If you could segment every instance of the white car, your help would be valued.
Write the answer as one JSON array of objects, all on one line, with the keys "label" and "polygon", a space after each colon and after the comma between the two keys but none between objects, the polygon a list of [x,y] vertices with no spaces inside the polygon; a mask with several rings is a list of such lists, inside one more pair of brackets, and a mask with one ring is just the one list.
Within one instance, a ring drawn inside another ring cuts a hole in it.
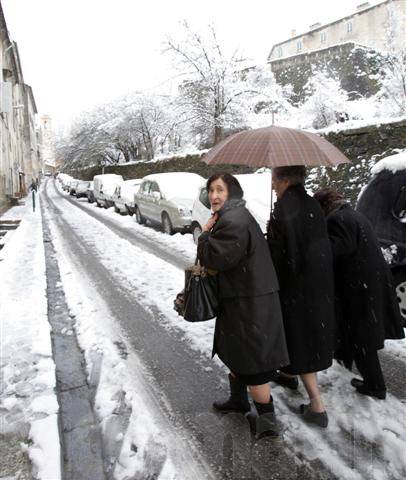
[{"label": "white car", "polygon": [[127,180],[121,183],[117,186],[113,195],[112,199],[114,203],[114,208],[117,213],[128,213],[133,216],[134,212],[134,199],[135,195],[138,191],[140,185],[143,179],[133,179],[131,180]]},{"label": "white car", "polygon": [[93,180],[94,184],[94,198],[96,203],[98,207],[103,207],[107,208],[114,205],[111,203],[111,198],[117,185],[123,181],[122,175],[110,174],[102,174],[100,175],[96,175]]},{"label": "white car", "polygon": [[177,231],[184,233],[190,231],[192,219],[191,218],[193,203],[199,189],[204,183],[204,178],[194,173],[182,172],[170,172],[168,173],[154,174],[144,177],[139,189],[135,197],[135,204],[134,208],[136,217],[138,223],[143,224],[146,220],[161,225],[164,232],[170,235]]},{"label": "white car", "polygon": [[89,188],[90,184],[90,182],[88,181],[79,181],[76,187],[76,197],[78,198],[87,197],[87,189]]},{"label": "white car", "polygon": [[[272,178],[270,172],[235,175],[244,191],[244,198],[247,203],[247,207],[255,218],[264,232],[266,231],[266,225],[270,216],[272,189]],[[211,215],[210,204],[205,186],[200,189],[197,197],[193,205],[191,231],[195,243],[197,243],[199,237],[202,231],[202,227],[206,224]],[[276,201],[276,196],[273,196],[273,202]]]}]

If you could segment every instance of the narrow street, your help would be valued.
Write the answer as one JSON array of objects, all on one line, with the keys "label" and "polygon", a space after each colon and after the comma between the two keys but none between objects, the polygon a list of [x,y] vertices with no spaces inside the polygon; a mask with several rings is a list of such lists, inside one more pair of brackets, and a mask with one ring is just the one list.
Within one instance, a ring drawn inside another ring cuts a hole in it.
[{"label": "narrow street", "polygon": [[[246,420],[240,415],[217,416],[211,409],[212,400],[227,396],[226,371],[217,361],[211,361],[212,321],[196,325],[187,324],[172,309],[173,298],[182,287],[184,265],[193,261],[194,249],[190,235],[168,237],[147,227],[138,226],[133,218],[127,218],[74,199],[58,190],[53,180],[48,180],[40,195],[45,224],[56,252],[62,284],[79,343],[87,362],[86,368],[95,388],[94,408],[103,430],[104,465],[108,478],[127,478],[119,474],[130,468],[129,458],[142,448],[144,476],[128,478],[157,478],[170,463],[180,478],[283,479],[330,479],[339,478],[354,479],[403,478],[406,466],[402,453],[404,446],[406,387],[406,357],[391,355],[390,346],[382,358],[390,395],[385,403],[356,395],[349,383],[352,375],[337,364],[319,376],[329,411],[330,425],[327,431],[319,431],[304,424],[296,411],[304,397],[302,387],[294,393],[275,386],[273,392],[283,435],[281,441],[273,444],[266,440],[253,443]],[[115,356],[119,358],[118,364],[110,360]]]}]

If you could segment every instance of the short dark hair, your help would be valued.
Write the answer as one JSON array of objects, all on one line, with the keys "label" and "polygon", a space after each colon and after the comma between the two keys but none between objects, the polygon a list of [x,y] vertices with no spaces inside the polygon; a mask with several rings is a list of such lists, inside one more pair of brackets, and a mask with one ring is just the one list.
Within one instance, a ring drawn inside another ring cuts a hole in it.
[{"label": "short dark hair", "polygon": [[272,173],[275,174],[276,178],[280,180],[289,180],[291,185],[296,185],[298,184],[303,185],[305,181],[306,175],[306,166],[285,166],[281,167],[272,167]]},{"label": "short dark hair", "polygon": [[318,201],[322,209],[326,215],[334,209],[334,204],[338,201],[344,200],[344,196],[339,192],[333,188],[327,187],[328,188],[321,189],[314,193],[313,197]]},{"label": "short dark hair", "polygon": [[244,194],[243,190],[238,180],[232,175],[228,173],[216,173],[211,176],[207,181],[206,186],[208,192],[211,184],[216,180],[220,179],[227,185],[228,193],[228,198],[231,199],[231,198],[238,199],[242,199]]}]

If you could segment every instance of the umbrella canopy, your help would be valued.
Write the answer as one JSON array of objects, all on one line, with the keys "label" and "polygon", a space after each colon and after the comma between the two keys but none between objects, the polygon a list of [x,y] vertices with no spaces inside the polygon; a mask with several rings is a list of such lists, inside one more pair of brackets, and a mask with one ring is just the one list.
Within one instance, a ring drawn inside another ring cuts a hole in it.
[{"label": "umbrella canopy", "polygon": [[267,127],[240,132],[227,138],[214,147],[202,158],[208,165],[225,164],[241,164],[256,167],[269,167],[303,165],[312,167],[323,166],[336,166],[340,164],[350,162],[343,153],[321,136],[305,131],[275,126]]}]

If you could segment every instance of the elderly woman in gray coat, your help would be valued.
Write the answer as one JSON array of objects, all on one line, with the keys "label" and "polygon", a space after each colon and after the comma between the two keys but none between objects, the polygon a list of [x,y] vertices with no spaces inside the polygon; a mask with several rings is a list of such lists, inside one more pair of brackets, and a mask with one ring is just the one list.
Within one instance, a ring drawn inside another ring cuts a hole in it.
[{"label": "elderly woman in gray coat", "polygon": [[213,403],[214,408],[223,412],[235,411],[245,413],[250,410],[246,386],[248,386],[259,415],[255,421],[257,438],[267,435],[276,436],[277,430],[275,422],[273,401],[270,390],[269,382],[275,369],[281,368],[289,363],[278,293],[279,285],[265,238],[258,224],[246,208],[242,190],[236,178],[228,174],[215,174],[207,181],[207,188],[213,215],[204,228],[198,244],[198,258],[203,266],[217,271],[220,305],[219,313],[216,322],[213,350],[230,370],[229,378],[231,394],[227,401]]}]

